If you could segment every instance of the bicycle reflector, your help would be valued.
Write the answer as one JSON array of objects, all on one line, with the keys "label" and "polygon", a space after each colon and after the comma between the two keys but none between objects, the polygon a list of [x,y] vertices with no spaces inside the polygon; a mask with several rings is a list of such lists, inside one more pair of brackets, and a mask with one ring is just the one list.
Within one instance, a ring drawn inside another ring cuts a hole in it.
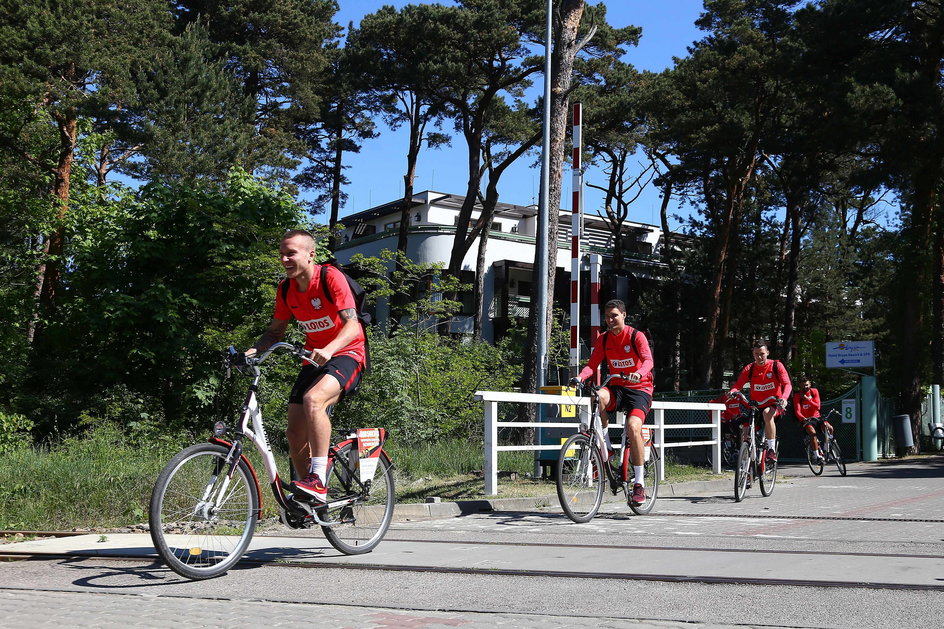
[{"label": "bicycle reflector", "polygon": [[215,436],[219,438],[226,434],[227,430],[226,426],[223,422],[219,421],[214,424],[213,432]]}]

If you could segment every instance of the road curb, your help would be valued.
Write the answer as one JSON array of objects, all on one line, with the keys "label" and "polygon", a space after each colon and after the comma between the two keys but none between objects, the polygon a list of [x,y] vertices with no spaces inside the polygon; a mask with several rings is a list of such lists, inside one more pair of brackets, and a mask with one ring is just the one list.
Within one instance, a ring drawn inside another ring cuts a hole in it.
[{"label": "road curb", "polygon": [[[444,502],[418,503],[397,503],[394,513],[394,521],[403,521],[457,517],[479,513],[528,511],[559,506],[556,493],[532,497],[502,498],[485,498]],[[734,493],[731,479],[719,479],[703,481],[690,481],[678,483],[664,483],[659,485],[659,495],[663,497],[676,497],[729,491]],[[623,501],[622,495],[614,496],[607,491],[604,500],[608,502]]]}]

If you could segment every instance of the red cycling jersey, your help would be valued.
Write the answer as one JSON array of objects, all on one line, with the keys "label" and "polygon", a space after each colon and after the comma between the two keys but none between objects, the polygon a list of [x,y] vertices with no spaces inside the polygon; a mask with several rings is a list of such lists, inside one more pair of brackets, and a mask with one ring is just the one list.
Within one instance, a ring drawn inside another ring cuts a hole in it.
[{"label": "red cycling jersey", "polygon": [[[648,341],[644,333],[637,333],[633,339],[634,328],[626,324],[619,335],[609,331],[598,337],[588,362],[577,377],[583,380],[595,373],[605,355],[608,365],[609,374],[618,376],[611,381],[612,385],[643,391],[651,396],[654,390],[652,370],[654,365]],[[642,377],[638,383],[634,383],[620,376],[636,372]]]},{"label": "red cycling jersey", "polygon": [[809,392],[805,395],[801,392],[796,392],[793,396],[793,404],[796,417],[801,422],[807,419],[819,417],[821,405],[819,391],[815,388],[810,388]]},{"label": "red cycling jersey", "polygon": [[743,405],[739,398],[729,398],[726,394],[722,394],[710,400],[710,403],[720,403],[726,405],[726,409],[721,413],[721,421],[729,421],[738,417],[747,407]]},{"label": "red cycling jersey", "polygon": [[[284,320],[297,319],[300,328],[306,335],[305,349],[310,350],[324,347],[336,337],[344,323],[338,312],[347,309],[357,309],[349,286],[342,273],[330,265],[326,277],[327,287],[321,286],[321,265],[315,265],[311,280],[307,290],[303,292],[299,290],[296,281],[290,280],[285,302],[282,298],[281,290],[277,291],[273,319]],[[362,366],[365,361],[365,340],[362,329],[353,341],[336,352],[333,356],[351,356]],[[330,290],[334,299],[334,303],[325,296],[325,290]]]},{"label": "red cycling jersey", "polygon": [[[783,399],[788,399],[792,390],[792,385],[788,373],[780,361],[770,359],[761,367],[753,362],[745,366],[731,390],[739,390],[750,381],[750,398],[755,401],[760,402],[772,396]],[[776,401],[768,401],[763,407],[775,405]]]}]

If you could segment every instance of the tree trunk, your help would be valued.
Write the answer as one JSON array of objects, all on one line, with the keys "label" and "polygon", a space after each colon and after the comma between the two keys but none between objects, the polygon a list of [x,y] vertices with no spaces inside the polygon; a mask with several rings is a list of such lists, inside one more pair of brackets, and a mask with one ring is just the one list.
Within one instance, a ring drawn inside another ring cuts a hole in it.
[{"label": "tree trunk", "polygon": [[339,238],[339,234],[336,229],[339,217],[341,190],[341,182],[343,170],[343,160],[342,139],[343,131],[339,126],[335,130],[335,148],[332,163],[331,188],[331,194],[329,224],[329,248],[333,256],[337,249],[340,243]]},{"label": "tree trunk", "polygon": [[65,222],[69,207],[71,179],[77,133],[77,117],[75,108],[71,108],[55,116],[59,131],[58,163],[53,173],[53,195],[59,206],[54,230],[47,237],[45,248],[45,262],[41,272],[42,280],[39,297],[39,305],[41,316],[38,326],[41,330],[43,316],[49,317],[55,313],[58,292],[61,282],[61,276],[65,245],[66,226]]},{"label": "tree trunk", "polygon": [[793,356],[793,351],[798,281],[798,272],[802,234],[801,221],[801,211],[798,203],[788,203],[788,223],[790,231],[790,247],[787,259],[787,268],[786,297],[784,312],[782,342],[782,350],[781,355],[784,361],[790,361]]},{"label": "tree trunk", "polygon": [[678,269],[669,239],[669,229],[667,212],[672,192],[672,183],[667,174],[667,180],[663,188],[660,210],[660,216],[662,231],[662,258],[669,268],[669,278],[670,307],[674,315],[672,335],[673,341],[671,365],[672,375],[671,379],[673,391],[680,391],[681,387],[681,299]]}]

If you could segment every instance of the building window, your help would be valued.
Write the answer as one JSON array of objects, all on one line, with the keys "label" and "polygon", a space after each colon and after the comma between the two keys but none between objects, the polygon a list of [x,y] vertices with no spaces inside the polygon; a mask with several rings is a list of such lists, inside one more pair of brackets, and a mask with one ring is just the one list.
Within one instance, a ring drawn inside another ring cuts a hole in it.
[{"label": "building window", "polygon": [[395,222],[385,223],[384,226],[384,231],[390,231],[398,229],[400,225],[400,224],[399,220]]},{"label": "building window", "polygon": [[503,231],[503,227],[501,223],[497,222],[493,222],[492,224],[491,231],[497,232],[501,232]]}]

